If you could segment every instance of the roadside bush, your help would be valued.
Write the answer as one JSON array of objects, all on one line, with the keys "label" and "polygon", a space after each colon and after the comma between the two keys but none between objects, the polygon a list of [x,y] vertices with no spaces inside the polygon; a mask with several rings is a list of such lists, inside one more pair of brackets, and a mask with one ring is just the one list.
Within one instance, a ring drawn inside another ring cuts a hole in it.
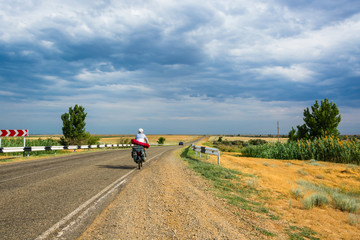
[{"label": "roadside bush", "polygon": [[302,198],[304,194],[303,193],[301,189],[299,188],[295,189],[293,189],[291,190],[291,194],[297,199],[298,199]]},{"label": "roadside bush", "polygon": [[310,209],[314,207],[323,206],[329,204],[330,201],[326,195],[322,193],[314,193],[309,196],[305,198],[304,199],[302,202],[304,206],[306,209]]},{"label": "roadside bush", "polygon": [[239,140],[234,141],[230,141],[224,140],[226,141],[221,140],[223,141],[216,141],[212,142],[212,144],[216,149],[217,147],[220,151],[229,152],[240,152],[242,147],[246,144],[244,142]]},{"label": "roadside bush", "polygon": [[[356,213],[360,210],[359,194],[349,193],[344,193],[337,189],[326,187],[328,186],[318,185],[307,181],[301,180],[297,182],[300,185],[306,190],[309,190],[317,193],[318,194],[329,196],[331,197],[334,207],[342,211],[346,211],[352,213]],[[305,200],[304,198],[303,204],[307,206],[311,206],[311,200]]]},{"label": "roadside bush", "polygon": [[130,138],[125,138],[121,137],[119,141],[120,144],[130,144],[131,140]]},{"label": "roadside bush", "polygon": [[157,142],[159,144],[164,144],[166,140],[164,137],[160,137]]},{"label": "roadside bush", "polygon": [[248,142],[248,144],[253,145],[263,145],[267,143],[267,141],[262,139],[250,139]]},{"label": "roadside bush", "polygon": [[92,135],[88,132],[86,132],[85,137],[85,144],[90,145],[95,145],[99,143],[100,137]]},{"label": "roadside bush", "polygon": [[354,213],[357,213],[360,207],[360,203],[354,199],[344,194],[338,193],[333,193],[331,196],[334,202],[335,208],[336,208],[342,211],[346,211]]},{"label": "roadside bush", "polygon": [[65,146],[70,145],[94,145],[99,143],[100,137],[92,135],[88,132],[86,132],[81,138],[79,137],[75,140],[77,141],[73,141],[70,139],[63,137],[60,138],[60,144]]},{"label": "roadside bush", "polygon": [[354,226],[358,224],[359,222],[359,218],[356,214],[350,213],[349,214],[349,221],[350,225],[353,225]]}]

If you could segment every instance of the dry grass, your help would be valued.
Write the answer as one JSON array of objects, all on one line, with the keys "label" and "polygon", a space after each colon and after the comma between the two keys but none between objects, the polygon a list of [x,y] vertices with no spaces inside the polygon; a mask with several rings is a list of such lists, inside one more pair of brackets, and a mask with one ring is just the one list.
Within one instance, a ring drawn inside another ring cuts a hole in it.
[{"label": "dry grass", "polygon": [[40,138],[40,139],[44,139],[51,138],[55,140],[60,140],[60,137],[63,135],[33,135],[25,138],[27,139],[25,140],[36,140]]},{"label": "dry grass", "polygon": [[[153,143],[157,143],[157,142],[160,137],[164,137],[166,139],[165,144],[177,144],[179,141],[188,142],[195,140],[200,138],[202,136],[196,135],[168,135],[166,134],[162,135],[156,134],[158,135],[147,135],[148,138],[151,144]],[[134,135],[99,135],[100,137],[100,142],[104,144],[119,144],[122,138],[123,139],[128,139],[130,140],[135,137],[135,133]],[[40,139],[38,138],[44,139],[51,138],[57,140],[59,140],[62,135],[35,135],[37,136],[32,136],[25,138],[28,139]]]},{"label": "dry grass", "polygon": [[[222,138],[223,142],[225,140],[229,141],[233,141],[240,140],[246,142],[252,139],[259,139],[264,140],[268,142],[277,142],[278,140],[278,138],[266,137],[257,137],[233,136],[223,136]],[[220,136],[211,136],[209,139],[209,141],[217,141]],[[283,143],[288,141],[288,138],[279,138],[279,141]]]},{"label": "dry grass", "polygon": [[[351,214],[339,210],[330,205],[306,209],[300,199],[294,196],[294,191],[299,187],[298,182],[302,180],[312,183],[342,190],[346,192],[353,192],[360,193],[360,167],[324,162],[316,162],[319,164],[313,164],[309,161],[287,160],[277,160],[239,157],[237,153],[222,153],[221,160],[221,165],[227,168],[234,169],[259,176],[258,189],[261,189],[268,193],[269,200],[266,200],[265,205],[279,214],[281,218],[290,223],[303,227],[307,227],[321,234],[323,239],[360,239],[360,225],[359,221],[351,221]],[[217,164],[217,156],[210,156],[210,160],[213,164]],[[359,211],[354,215],[353,219],[359,218]],[[310,195],[311,191],[304,194]],[[308,174],[301,174],[304,172]]]},{"label": "dry grass", "polygon": [[[147,136],[151,145],[156,143],[160,137],[164,137],[166,139],[165,144],[178,144],[179,141],[188,142],[198,139],[202,136],[194,135],[147,135]],[[104,137],[100,139],[100,142],[107,144],[119,144],[122,138],[123,139],[130,139],[130,140],[135,137],[135,133],[134,135],[122,135],[114,136]]]}]

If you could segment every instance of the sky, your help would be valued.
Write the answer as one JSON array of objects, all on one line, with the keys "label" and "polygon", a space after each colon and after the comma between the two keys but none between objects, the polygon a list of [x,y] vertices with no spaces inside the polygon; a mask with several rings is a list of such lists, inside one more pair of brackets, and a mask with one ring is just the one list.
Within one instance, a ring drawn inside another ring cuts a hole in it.
[{"label": "sky", "polygon": [[152,0],[93,0],[0,0],[0,104],[1,108],[0,129],[29,129],[30,134],[62,134],[61,115],[77,104],[83,106],[87,112],[86,130],[94,134],[135,134],[140,127],[148,134],[277,134],[277,121],[280,127],[280,134],[288,134],[292,126],[303,125],[303,110],[326,98],[338,106],[342,119],[338,127],[341,134],[360,134],[360,1],[356,0],[251,0],[192,1]]}]

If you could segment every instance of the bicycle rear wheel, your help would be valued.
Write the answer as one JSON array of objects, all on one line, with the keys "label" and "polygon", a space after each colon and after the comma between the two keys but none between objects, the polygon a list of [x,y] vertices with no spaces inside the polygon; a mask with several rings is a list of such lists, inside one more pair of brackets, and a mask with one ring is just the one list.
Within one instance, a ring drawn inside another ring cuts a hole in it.
[{"label": "bicycle rear wheel", "polygon": [[140,159],[138,159],[138,169],[140,170],[142,166],[142,160]]}]

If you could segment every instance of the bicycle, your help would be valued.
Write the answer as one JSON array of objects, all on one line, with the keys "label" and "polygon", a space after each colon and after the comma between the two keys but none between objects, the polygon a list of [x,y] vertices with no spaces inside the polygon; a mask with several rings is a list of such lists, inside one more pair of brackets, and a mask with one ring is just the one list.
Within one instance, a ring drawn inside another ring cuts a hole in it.
[{"label": "bicycle", "polygon": [[137,164],[137,168],[140,170],[143,165],[143,162],[145,162],[146,152],[145,154],[145,149],[144,147],[139,145],[134,145],[132,149],[132,157]]}]

